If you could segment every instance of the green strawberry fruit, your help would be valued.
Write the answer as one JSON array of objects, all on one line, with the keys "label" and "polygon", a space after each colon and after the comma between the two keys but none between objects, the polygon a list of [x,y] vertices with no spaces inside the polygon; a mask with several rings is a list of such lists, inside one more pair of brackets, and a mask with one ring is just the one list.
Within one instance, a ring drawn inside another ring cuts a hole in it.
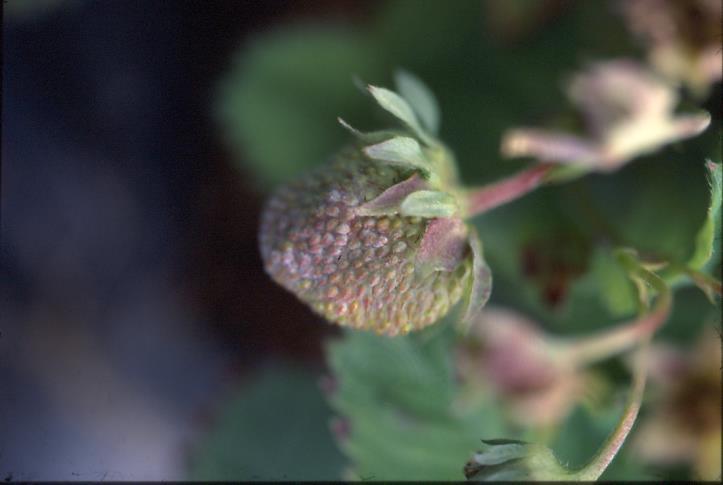
[{"label": "green strawberry fruit", "polygon": [[342,150],[325,166],[277,190],[267,203],[262,216],[260,235],[261,252],[266,270],[273,279],[330,321],[353,328],[370,330],[390,336],[404,334],[434,324],[466,295],[468,318],[482,307],[488,298],[491,286],[491,274],[482,257],[479,241],[473,229],[465,224],[459,200],[455,166],[450,153],[428,132],[436,127],[431,94],[415,79],[403,74],[399,83],[407,98],[416,96],[417,113],[425,124],[423,128],[407,100],[386,89],[370,87],[370,92],[381,106],[405,123],[407,129],[364,134],[341,122],[355,134],[361,143]]}]

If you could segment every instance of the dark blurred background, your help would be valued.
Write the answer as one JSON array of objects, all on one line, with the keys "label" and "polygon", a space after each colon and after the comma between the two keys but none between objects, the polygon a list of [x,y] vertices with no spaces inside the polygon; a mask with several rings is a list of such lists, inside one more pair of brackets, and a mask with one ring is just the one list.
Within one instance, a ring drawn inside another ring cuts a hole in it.
[{"label": "dark blurred background", "polygon": [[239,168],[230,164],[211,117],[211,98],[233,52],[248,36],[278,22],[308,17],[362,18],[374,2],[328,1],[63,1],[51,2],[12,0],[4,8],[3,33],[2,162],[2,309],[0,329],[0,479],[179,479],[185,475],[183,451],[204,426],[219,394],[236,383],[249,367],[280,356],[314,363],[321,359],[321,335],[332,330],[264,276],[255,241],[260,198]]}]

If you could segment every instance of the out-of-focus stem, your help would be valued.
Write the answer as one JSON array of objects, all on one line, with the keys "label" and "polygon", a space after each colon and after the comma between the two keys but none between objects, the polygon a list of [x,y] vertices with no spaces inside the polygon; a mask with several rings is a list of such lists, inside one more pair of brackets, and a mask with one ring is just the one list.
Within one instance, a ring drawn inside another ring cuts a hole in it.
[{"label": "out-of-focus stem", "polygon": [[713,277],[695,269],[685,268],[683,271],[701,290],[705,292],[709,299],[713,300],[713,294],[717,294],[719,296],[723,296],[722,283]]},{"label": "out-of-focus stem", "polygon": [[633,387],[623,414],[615,429],[589,464],[580,470],[573,473],[571,479],[579,481],[593,481],[598,479],[616,456],[630,432],[636,420],[643,398],[647,374],[647,350],[649,346],[649,339],[645,339],[638,353],[634,377]]},{"label": "out-of-focus stem", "polygon": [[628,271],[631,277],[643,285],[647,283],[657,291],[659,296],[654,311],[649,313],[649,306],[647,300],[641,302],[641,311],[645,315],[632,327],[643,328],[645,332],[640,335],[640,347],[636,357],[632,389],[622,416],[616,427],[592,460],[581,469],[573,473],[572,479],[580,481],[593,481],[598,479],[616,456],[630,432],[637,418],[642,403],[647,375],[648,352],[650,341],[654,332],[666,318],[648,318],[656,314],[667,316],[672,302],[672,293],[665,281],[649,270],[629,251],[624,250],[617,253],[619,260]]},{"label": "out-of-focus stem", "polygon": [[551,351],[558,362],[575,367],[581,367],[624,352],[650,336],[667,320],[672,306],[672,294],[667,284],[658,276],[645,268],[633,257],[622,252],[619,257],[628,270],[631,276],[649,285],[657,291],[658,296],[652,311],[645,313],[638,318],[615,328],[596,335],[572,341],[564,341],[553,344]]},{"label": "out-of-focus stem", "polygon": [[482,187],[466,190],[467,205],[466,217],[472,217],[478,215],[519,198],[540,186],[546,175],[556,166],[548,163],[542,163],[520,172],[512,176]]}]

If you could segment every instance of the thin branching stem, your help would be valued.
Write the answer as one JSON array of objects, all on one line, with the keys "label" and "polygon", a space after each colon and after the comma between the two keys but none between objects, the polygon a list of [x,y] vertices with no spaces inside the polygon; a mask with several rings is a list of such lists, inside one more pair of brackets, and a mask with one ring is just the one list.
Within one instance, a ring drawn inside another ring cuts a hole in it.
[{"label": "thin branching stem", "polygon": [[[650,313],[647,298],[642,301],[642,307],[643,317],[630,327],[644,330],[638,333],[640,347],[634,369],[633,387],[621,419],[614,430],[592,460],[583,468],[573,473],[572,479],[580,481],[593,481],[598,479],[616,456],[630,432],[637,418],[642,403],[647,375],[648,348],[654,332],[665,320],[672,304],[672,293],[667,284],[658,276],[644,267],[638,260],[635,255],[628,251],[621,251],[617,254],[619,260],[627,270],[631,278],[641,283],[641,287],[648,285],[657,291],[658,297],[654,310]],[[658,315],[652,319],[645,316]],[[647,297],[647,291],[643,292]]]},{"label": "thin branching stem", "polygon": [[647,355],[649,344],[649,337],[643,343],[637,354],[637,360],[635,368],[633,387],[627,402],[623,415],[614,430],[590,463],[580,470],[574,473],[570,479],[580,481],[594,481],[598,479],[616,456],[630,432],[637,418],[642,403],[647,375]]},{"label": "thin branching stem", "polygon": [[631,271],[631,275],[656,290],[658,294],[656,302],[652,311],[644,314],[636,319],[609,330],[596,335],[572,341],[562,342],[552,348],[555,360],[570,366],[579,368],[625,352],[652,335],[663,325],[670,313],[672,305],[672,294],[666,283],[657,275],[637,264]]}]

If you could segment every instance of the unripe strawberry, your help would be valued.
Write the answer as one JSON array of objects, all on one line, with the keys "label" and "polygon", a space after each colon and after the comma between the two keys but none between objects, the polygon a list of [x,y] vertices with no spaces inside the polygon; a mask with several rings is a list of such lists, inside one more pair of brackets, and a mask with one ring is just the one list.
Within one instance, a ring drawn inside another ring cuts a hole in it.
[{"label": "unripe strawberry", "polygon": [[362,215],[357,211],[365,202],[375,199],[387,189],[413,175],[409,171],[367,160],[350,150],[340,155],[327,167],[279,190],[270,200],[264,213],[261,229],[261,249],[267,270],[275,280],[328,319],[350,327],[371,329],[391,335],[421,328],[434,322],[461,298],[464,284],[471,273],[471,258],[467,258],[466,230],[462,224],[458,263],[451,271],[418,272],[415,262],[424,235],[431,220],[416,216],[388,215]]},{"label": "unripe strawberry", "polygon": [[366,135],[351,129],[364,142],[377,141],[370,145],[345,148],[326,165],[281,188],[270,198],[263,212],[260,233],[261,254],[267,271],[273,279],[329,320],[342,325],[392,336],[420,329],[439,321],[466,293],[473,308],[482,307],[489,293],[490,275],[476,244],[470,244],[471,230],[461,219],[459,204],[454,196],[455,170],[448,152],[419,125],[406,102],[394,93],[380,88],[369,88],[382,106],[407,124],[412,132],[389,132]]}]

